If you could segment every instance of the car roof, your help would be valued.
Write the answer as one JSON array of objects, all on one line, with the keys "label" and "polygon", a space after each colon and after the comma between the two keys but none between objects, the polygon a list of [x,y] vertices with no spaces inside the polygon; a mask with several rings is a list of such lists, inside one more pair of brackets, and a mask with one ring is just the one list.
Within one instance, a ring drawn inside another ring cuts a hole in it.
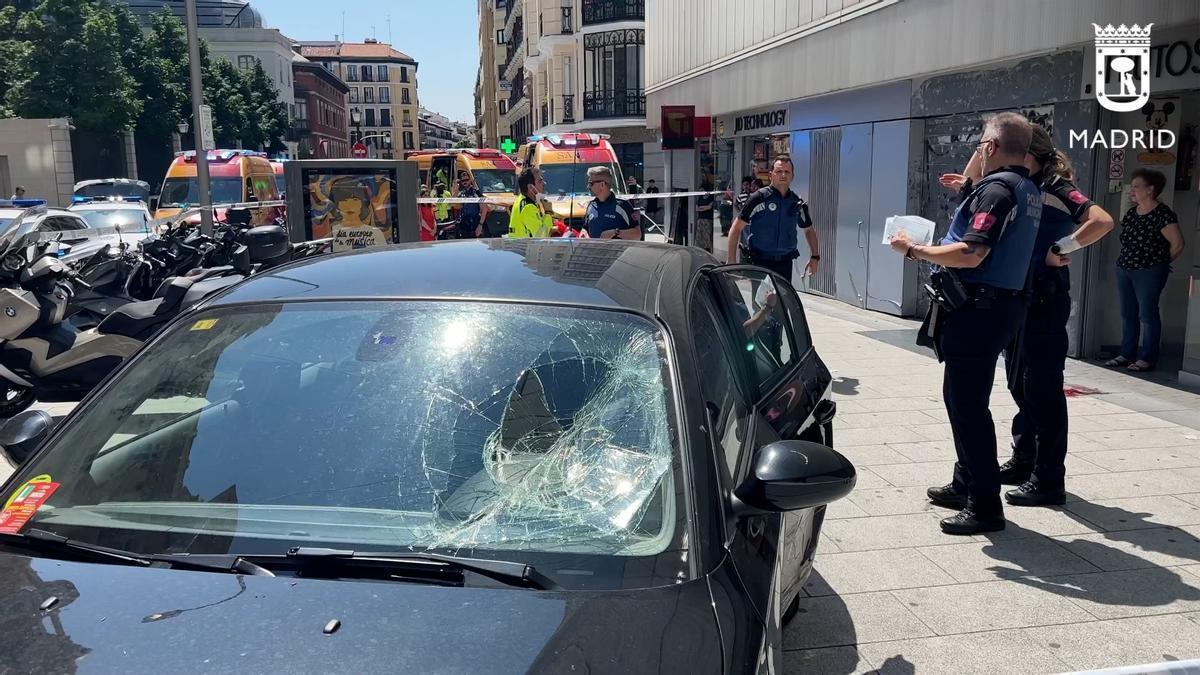
[{"label": "car roof", "polygon": [[104,201],[102,202],[88,202],[76,204],[69,207],[69,211],[83,211],[132,210],[146,210],[146,204],[139,202],[111,201]]},{"label": "car roof", "polygon": [[96,179],[81,181],[75,184],[74,190],[78,190],[84,187],[106,184],[121,185],[135,185],[149,189],[149,184],[144,181],[126,178],[107,178],[105,179]]},{"label": "car roof", "polygon": [[0,209],[0,217],[7,218],[15,218],[23,213],[24,213],[25,209],[8,208]]},{"label": "car roof", "polygon": [[443,299],[543,303],[631,310],[649,315],[660,315],[661,305],[682,306],[689,280],[703,267],[717,264],[716,259],[702,250],[665,244],[553,238],[549,239],[496,239],[399,245],[324,256],[277,268],[251,278],[215,301],[214,306],[253,302],[347,298]]}]

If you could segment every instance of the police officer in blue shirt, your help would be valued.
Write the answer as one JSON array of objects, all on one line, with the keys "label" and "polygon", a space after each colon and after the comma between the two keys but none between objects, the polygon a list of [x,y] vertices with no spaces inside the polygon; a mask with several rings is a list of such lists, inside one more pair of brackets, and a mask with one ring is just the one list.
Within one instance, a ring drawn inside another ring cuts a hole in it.
[{"label": "police officer in blue shirt", "polygon": [[820,258],[818,251],[818,238],[805,202],[790,189],[794,171],[792,160],[786,155],[774,159],[771,175],[771,184],[752,194],[730,228],[727,261],[739,261],[738,252],[742,252],[741,261],[769,269],[791,282],[793,262],[799,256],[797,227],[804,231],[811,256],[806,268],[806,275],[815,274]]},{"label": "police officer in blue shirt", "polygon": [[1024,163],[1032,138],[1032,125],[1018,113],[1000,113],[988,119],[977,149],[983,177],[955,213],[948,232],[937,246],[916,245],[901,235],[892,239],[891,246],[911,259],[928,261],[939,267],[934,284],[938,291],[930,322],[939,358],[945,362],[943,393],[957,454],[953,483],[926,491],[936,505],[962,509],[940,523],[946,534],[967,535],[1002,530],[1005,526],[1001,497],[996,435],[989,407],[998,356],[1017,336],[1026,311],[1025,291],[1029,278],[1033,250],[1041,216],[1042,196]]},{"label": "police officer in blue shirt", "polygon": [[588,205],[585,215],[585,228],[590,238],[608,239],[617,238],[628,240],[641,240],[642,232],[636,220],[633,207],[628,201],[618,198],[612,190],[615,180],[612,170],[606,166],[595,166],[587,170],[587,182],[594,199]]}]

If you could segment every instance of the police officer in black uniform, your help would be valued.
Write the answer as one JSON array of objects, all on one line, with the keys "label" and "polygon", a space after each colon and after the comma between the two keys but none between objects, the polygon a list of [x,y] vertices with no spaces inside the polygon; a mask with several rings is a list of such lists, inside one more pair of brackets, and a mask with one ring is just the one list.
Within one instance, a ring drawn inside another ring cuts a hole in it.
[{"label": "police officer in black uniform", "polygon": [[766,268],[791,281],[793,262],[799,255],[797,227],[804,231],[811,257],[806,267],[806,275],[815,274],[819,263],[818,238],[805,201],[789,189],[795,172],[792,161],[787,155],[774,159],[771,175],[771,184],[752,194],[730,228],[727,258],[731,263],[738,260]]},{"label": "police officer in black uniform", "polygon": [[940,359],[945,363],[943,393],[958,456],[952,484],[928,489],[929,498],[936,504],[962,510],[940,522],[946,534],[967,535],[1002,530],[1005,526],[1001,500],[995,429],[989,407],[996,366],[1001,353],[1018,334],[1025,311],[1025,294],[1034,244],[1041,215],[1042,197],[1024,165],[1032,134],[1031,124],[1018,113],[1001,113],[988,119],[977,149],[983,177],[956,212],[946,236],[935,246],[916,245],[901,235],[894,238],[890,245],[911,259],[928,261],[939,267],[934,279],[937,295],[929,323]]}]

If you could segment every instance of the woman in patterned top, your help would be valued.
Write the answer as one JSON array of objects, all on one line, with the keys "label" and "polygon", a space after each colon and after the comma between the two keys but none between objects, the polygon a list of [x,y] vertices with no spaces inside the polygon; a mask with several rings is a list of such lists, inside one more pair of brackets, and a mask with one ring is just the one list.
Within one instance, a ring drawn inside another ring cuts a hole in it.
[{"label": "woman in patterned top", "polygon": [[1130,199],[1135,205],[1127,211],[1122,221],[1120,238],[1121,248],[1117,263],[1117,276],[1123,336],[1119,355],[1104,364],[1110,367],[1126,367],[1129,371],[1142,372],[1152,370],[1158,359],[1161,334],[1160,299],[1170,273],[1170,264],[1183,252],[1184,242],[1177,216],[1172,209],[1158,200],[1166,184],[1165,176],[1158,171],[1140,169],[1134,172],[1130,188]]}]

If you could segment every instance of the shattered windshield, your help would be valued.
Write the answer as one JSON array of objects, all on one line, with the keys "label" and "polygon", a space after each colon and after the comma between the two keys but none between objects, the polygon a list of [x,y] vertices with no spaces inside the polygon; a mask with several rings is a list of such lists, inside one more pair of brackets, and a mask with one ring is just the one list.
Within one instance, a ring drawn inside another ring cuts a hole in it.
[{"label": "shattered windshield", "polygon": [[387,301],[367,303],[298,303],[231,308],[204,313],[170,333],[117,381],[25,472],[47,476],[60,486],[33,519],[37,527],[141,552],[237,553],[240,543],[255,540],[261,553],[281,553],[291,546],[333,545],[364,548],[476,549],[639,556],[681,547],[676,529],[678,465],[673,439],[662,335],[652,323],[620,312],[491,304]]}]

